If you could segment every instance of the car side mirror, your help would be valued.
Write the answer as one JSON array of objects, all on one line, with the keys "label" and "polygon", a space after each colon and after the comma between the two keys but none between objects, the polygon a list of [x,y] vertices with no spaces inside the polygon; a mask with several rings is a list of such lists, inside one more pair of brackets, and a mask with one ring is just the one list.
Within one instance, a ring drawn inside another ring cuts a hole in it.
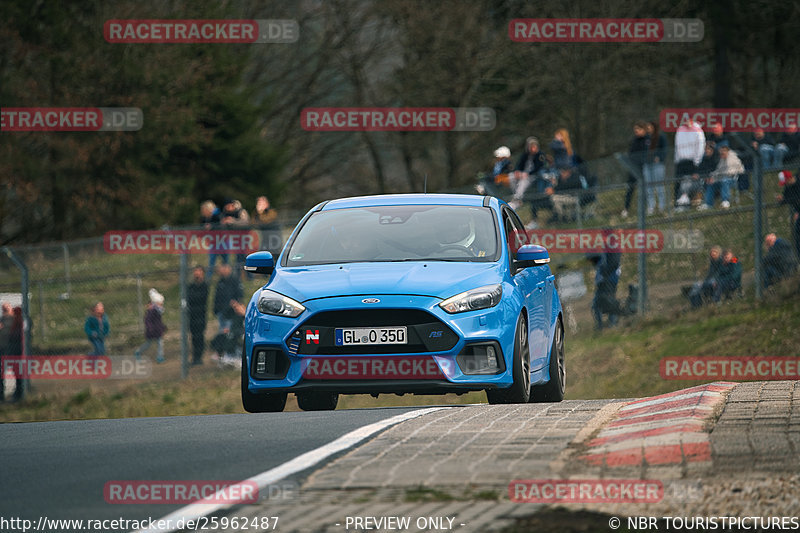
[{"label": "car side mirror", "polygon": [[516,254],[515,267],[519,269],[535,266],[539,266],[547,264],[550,262],[549,254],[546,248],[542,246],[533,244],[528,244],[520,247]]},{"label": "car side mirror", "polygon": [[272,254],[267,251],[260,251],[247,255],[243,269],[248,272],[267,275],[271,273],[274,269],[274,260]]}]

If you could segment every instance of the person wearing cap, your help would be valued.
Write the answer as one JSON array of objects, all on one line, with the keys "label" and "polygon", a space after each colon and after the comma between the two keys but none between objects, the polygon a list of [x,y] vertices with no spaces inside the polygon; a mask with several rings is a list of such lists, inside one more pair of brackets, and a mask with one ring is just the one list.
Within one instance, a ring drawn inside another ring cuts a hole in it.
[{"label": "person wearing cap", "polygon": [[730,195],[731,187],[738,175],[742,174],[745,170],[743,165],[735,152],[731,150],[729,145],[726,141],[722,141],[717,147],[719,154],[719,161],[716,168],[706,180],[705,198],[705,202],[698,207],[698,209],[707,209],[712,208],[714,204],[714,200],[717,189],[720,191],[721,201],[720,207],[727,210],[730,206]]},{"label": "person wearing cap", "polygon": [[792,238],[796,255],[800,260],[800,180],[789,171],[783,171],[779,173],[779,183],[783,188],[783,192],[775,196],[780,205],[786,205],[790,206],[790,225],[792,229]]},{"label": "person wearing cap", "polygon": [[511,159],[511,150],[506,146],[500,146],[494,152],[494,160],[491,172],[482,178],[476,188],[478,194],[495,194],[494,191],[499,187],[511,188],[510,179],[510,175],[513,170]]},{"label": "person wearing cap", "polygon": [[145,332],[145,342],[135,352],[135,356],[137,360],[141,358],[142,352],[148,350],[153,343],[157,343],[157,357],[156,361],[160,363],[164,362],[163,336],[167,329],[166,325],[163,322],[162,317],[164,310],[164,297],[156,289],[151,288],[148,293],[150,298],[150,302],[147,307],[144,318]]}]

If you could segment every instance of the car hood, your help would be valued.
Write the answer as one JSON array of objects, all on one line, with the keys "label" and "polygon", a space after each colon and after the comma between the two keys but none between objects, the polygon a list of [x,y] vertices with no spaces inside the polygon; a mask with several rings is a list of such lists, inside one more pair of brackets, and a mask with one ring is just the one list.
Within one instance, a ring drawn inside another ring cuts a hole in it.
[{"label": "car hood", "polygon": [[384,263],[357,263],[284,268],[278,270],[266,288],[283,294],[300,302],[327,297],[362,295],[415,295],[436,297],[444,299],[469,289],[499,282],[498,264],[489,262],[388,262]]}]

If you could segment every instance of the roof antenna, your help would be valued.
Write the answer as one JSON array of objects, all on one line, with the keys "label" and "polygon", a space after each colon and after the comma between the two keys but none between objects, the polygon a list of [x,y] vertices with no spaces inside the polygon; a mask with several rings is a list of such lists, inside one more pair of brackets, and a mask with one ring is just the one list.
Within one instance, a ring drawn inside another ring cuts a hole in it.
[{"label": "roof antenna", "polygon": [[427,173],[425,173],[424,178],[424,194],[427,194]]}]

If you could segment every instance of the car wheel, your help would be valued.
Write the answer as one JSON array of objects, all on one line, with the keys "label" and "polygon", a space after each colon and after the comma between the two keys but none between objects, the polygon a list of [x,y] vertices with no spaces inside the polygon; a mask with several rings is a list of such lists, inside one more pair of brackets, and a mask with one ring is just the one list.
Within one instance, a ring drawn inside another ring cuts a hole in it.
[{"label": "car wheel", "polygon": [[315,391],[311,392],[300,392],[296,393],[298,405],[303,411],[316,411],[335,410],[338,403],[339,394],[321,391]]},{"label": "car wheel", "polygon": [[518,320],[516,329],[513,360],[513,384],[507,389],[490,389],[486,391],[487,399],[490,404],[502,404],[525,403],[529,401],[531,387],[530,382],[530,358],[527,320],[522,313]]},{"label": "car wheel", "polygon": [[243,346],[242,355],[241,382],[241,393],[243,408],[248,412],[252,413],[275,412],[280,412],[284,409],[287,398],[287,392],[277,393],[255,394],[249,391],[248,386],[248,366],[244,348]]},{"label": "car wheel", "polygon": [[564,349],[564,330],[560,317],[556,324],[551,352],[549,368],[550,380],[546,384],[533,386],[531,392],[531,402],[559,402],[563,400],[565,393],[565,381],[566,375]]}]

